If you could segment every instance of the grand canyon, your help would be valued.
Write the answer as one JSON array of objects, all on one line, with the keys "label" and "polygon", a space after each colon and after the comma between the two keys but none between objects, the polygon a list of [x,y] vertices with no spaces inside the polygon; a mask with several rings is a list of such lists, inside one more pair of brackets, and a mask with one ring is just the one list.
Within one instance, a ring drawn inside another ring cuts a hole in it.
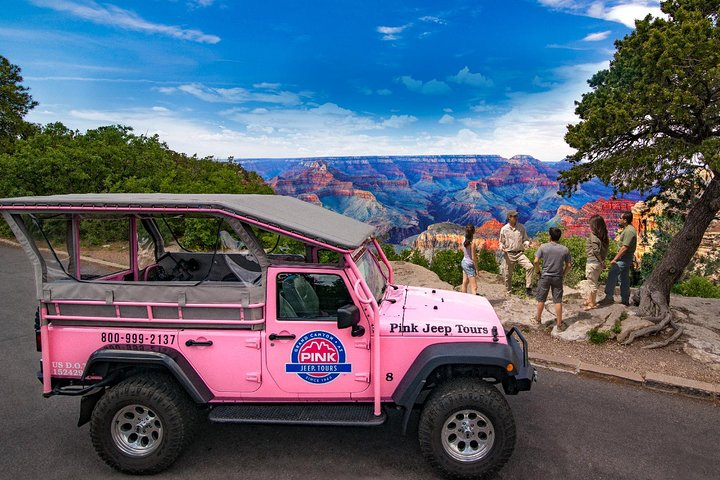
[{"label": "grand canyon", "polygon": [[493,248],[508,209],[518,210],[529,234],[533,235],[554,225],[562,225],[567,234],[585,236],[588,231],[587,221],[592,214],[599,213],[605,217],[613,232],[620,212],[632,208],[641,197],[637,194],[615,199],[613,189],[596,180],[588,181],[569,197],[559,196],[558,171],[569,166],[562,162],[542,162],[530,156],[515,156],[508,159],[495,155],[440,155],[424,156],[340,157],[276,159],[247,159],[239,161],[245,169],[257,172],[279,194],[294,196],[371,224],[377,228],[382,239],[388,243],[413,245],[425,251],[456,244],[462,233],[461,225],[472,224],[478,227],[478,240],[488,248]]}]

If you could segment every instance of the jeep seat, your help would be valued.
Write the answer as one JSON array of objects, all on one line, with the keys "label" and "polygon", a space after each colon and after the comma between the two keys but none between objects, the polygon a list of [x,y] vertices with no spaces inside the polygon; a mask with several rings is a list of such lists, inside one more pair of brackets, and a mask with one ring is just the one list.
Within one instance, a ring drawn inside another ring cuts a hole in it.
[{"label": "jeep seat", "polygon": [[303,277],[299,275],[291,275],[284,280],[282,284],[282,295],[299,317],[315,317],[320,314],[318,297],[311,284]]}]

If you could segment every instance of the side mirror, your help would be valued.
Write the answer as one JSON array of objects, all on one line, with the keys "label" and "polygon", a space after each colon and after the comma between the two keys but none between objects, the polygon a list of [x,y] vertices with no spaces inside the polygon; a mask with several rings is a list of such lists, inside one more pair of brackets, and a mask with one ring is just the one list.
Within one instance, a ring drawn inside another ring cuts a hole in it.
[{"label": "side mirror", "polygon": [[360,319],[360,315],[358,307],[353,304],[348,304],[337,309],[337,324],[339,329],[352,328],[351,335],[354,337],[359,337],[364,335],[365,331],[364,327],[359,325]]}]

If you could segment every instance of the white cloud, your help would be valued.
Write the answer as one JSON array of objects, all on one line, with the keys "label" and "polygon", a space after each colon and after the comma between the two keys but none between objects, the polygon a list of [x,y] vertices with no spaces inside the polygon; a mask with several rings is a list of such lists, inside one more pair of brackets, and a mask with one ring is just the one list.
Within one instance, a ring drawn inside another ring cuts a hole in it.
[{"label": "white cloud", "polygon": [[382,40],[389,41],[393,41],[399,39],[402,32],[410,26],[410,24],[400,26],[396,27],[382,26],[378,26],[376,30],[377,32],[382,34]]},{"label": "white cloud", "polygon": [[[574,113],[574,101],[579,99],[589,89],[586,80],[599,70],[608,67],[608,62],[594,64],[584,64],[559,68],[554,71],[558,81],[552,89],[544,92],[529,94],[514,94],[510,99],[508,109],[504,114],[497,116],[483,116],[461,119],[461,123],[469,128],[464,134],[465,138],[472,138],[476,135],[475,143],[490,148],[502,155],[511,155],[519,153],[528,153],[542,160],[560,160],[574,151],[563,141],[567,125],[579,121]],[[486,153],[491,150],[481,150]]]},{"label": "white cloud", "polygon": [[392,115],[391,117],[381,122],[382,127],[395,128],[401,128],[406,126],[417,121],[417,117],[410,115]]},{"label": "white cloud", "polygon": [[592,17],[620,23],[630,28],[634,28],[636,19],[642,19],[649,14],[655,17],[666,17],[659,8],[660,0],[612,0],[604,2],[595,0],[538,0],[539,3],[550,8],[574,14]]},{"label": "white cloud", "polygon": [[649,14],[655,17],[665,17],[659,7],[650,6],[649,3],[659,3],[657,2],[629,2],[625,4],[616,5],[608,8],[599,3],[593,5],[588,11],[588,15],[596,18],[600,18],[621,23],[630,28],[634,28],[636,19],[643,19]]},{"label": "white cloud", "polygon": [[97,24],[106,25],[124,29],[168,36],[174,38],[201,43],[215,44],[221,41],[219,36],[204,33],[199,30],[182,28],[177,26],[154,23],[142,18],[134,12],[119,7],[111,4],[105,4],[101,5],[92,0],[30,0],[33,4],[69,14]]},{"label": "white cloud", "polygon": [[450,93],[451,89],[445,82],[434,79],[427,82],[422,82],[421,80],[417,80],[408,75],[397,78],[396,81],[406,86],[407,89],[414,92],[426,95],[441,95]]},{"label": "white cloud", "polygon": [[163,107],[138,108],[106,111],[89,109],[83,110],[78,109],[61,112],[33,111],[27,120],[43,123],[58,121],[59,116],[67,127],[83,131],[105,125],[118,124],[132,126],[137,134],[157,135],[174,150],[190,154],[223,158],[231,155],[237,158],[350,155],[417,154],[424,150],[415,147],[416,137],[412,135],[396,136],[385,132],[396,131],[417,121],[416,117],[409,115],[394,115],[384,118],[361,115],[330,102],[311,108],[269,110],[265,108],[250,109],[236,108],[223,112],[222,120],[201,121],[191,112],[174,111]]},{"label": "white cloud", "polygon": [[[193,96],[201,100],[211,103],[249,103],[253,102],[286,105],[297,105],[301,104],[301,97],[308,95],[285,91],[276,91],[271,88],[258,88],[252,91],[241,87],[227,88],[217,88],[209,87],[199,83],[182,84],[177,87],[163,87],[156,89],[162,93],[170,94],[178,92],[182,92]],[[276,84],[256,84],[257,86],[264,87]]]},{"label": "white cloud", "polygon": [[456,75],[448,77],[448,80],[460,84],[465,84],[470,85],[476,87],[489,87],[493,85],[493,81],[490,79],[479,73],[471,73],[468,67],[466,66],[459,71]]},{"label": "white cloud", "polygon": [[436,16],[424,16],[419,18],[421,21],[429,23],[434,23],[440,25],[445,25],[447,22],[441,18],[440,18]]},{"label": "white cloud", "polygon": [[450,124],[454,123],[455,119],[454,117],[446,113],[439,119],[438,123],[443,124]]},{"label": "white cloud", "polygon": [[215,1],[216,0],[189,0],[189,5],[196,8],[207,7],[211,6]]},{"label": "white cloud", "polygon": [[416,117],[409,115],[393,115],[387,118],[377,118],[373,116],[359,114],[333,103],[326,103],[321,105],[312,107],[305,106],[297,108],[259,109],[248,111],[241,109],[232,109],[221,112],[223,116],[237,123],[250,131],[258,131],[272,127],[277,132],[287,136],[306,135],[310,132],[314,134],[324,133],[331,136],[341,134],[348,135],[390,128],[395,129],[403,128],[417,121]]},{"label": "white cloud", "polygon": [[589,34],[585,37],[584,36],[583,41],[590,42],[601,41],[607,39],[612,32],[610,31],[603,31],[601,32],[600,32]]},{"label": "white cloud", "polygon": [[379,89],[375,92],[379,95],[382,96],[387,96],[392,95],[392,91],[388,89],[384,88],[385,89]]},{"label": "white cloud", "polygon": [[259,89],[267,89],[276,90],[280,89],[282,85],[278,83],[262,82],[260,83],[253,84],[253,87]]},{"label": "white cloud", "polygon": [[470,106],[470,110],[476,113],[481,113],[495,111],[497,110],[497,107],[489,104],[484,101],[482,101],[477,104]]}]

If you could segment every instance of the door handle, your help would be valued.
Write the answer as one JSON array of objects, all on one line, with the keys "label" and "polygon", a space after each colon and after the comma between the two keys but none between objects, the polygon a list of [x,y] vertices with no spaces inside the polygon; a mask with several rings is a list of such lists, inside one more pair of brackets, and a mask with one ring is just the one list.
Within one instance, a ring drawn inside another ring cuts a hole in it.
[{"label": "door handle", "polygon": [[280,335],[273,333],[271,333],[268,337],[270,341],[279,340],[293,340],[297,337],[296,336],[295,334],[284,335]]},{"label": "door handle", "polygon": [[185,345],[189,347],[194,346],[212,346],[213,344],[214,343],[210,340],[206,341],[198,341],[194,340],[190,339],[192,340],[186,340]]}]

